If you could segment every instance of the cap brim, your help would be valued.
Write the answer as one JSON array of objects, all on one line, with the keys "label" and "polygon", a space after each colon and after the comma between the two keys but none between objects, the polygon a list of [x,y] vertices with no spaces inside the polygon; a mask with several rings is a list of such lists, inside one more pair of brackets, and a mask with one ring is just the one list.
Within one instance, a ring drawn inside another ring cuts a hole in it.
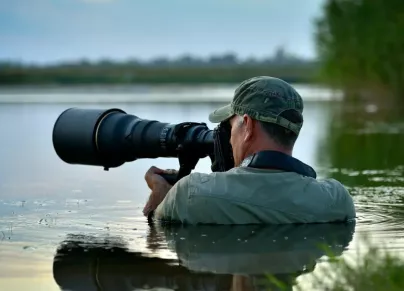
[{"label": "cap brim", "polygon": [[231,108],[231,104],[229,104],[227,105],[222,107],[216,110],[209,115],[209,121],[213,123],[219,123],[229,118],[234,115]]}]

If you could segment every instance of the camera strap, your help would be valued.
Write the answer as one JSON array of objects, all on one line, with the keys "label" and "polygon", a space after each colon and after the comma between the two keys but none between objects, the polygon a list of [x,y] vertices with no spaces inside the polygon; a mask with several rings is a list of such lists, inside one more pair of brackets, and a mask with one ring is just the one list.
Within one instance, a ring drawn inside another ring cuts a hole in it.
[{"label": "camera strap", "polygon": [[261,151],[250,156],[243,160],[240,167],[246,167],[266,169],[277,169],[282,170],[288,172],[295,172],[301,175],[316,178],[317,174],[313,168],[299,160],[291,156],[278,151],[266,150],[268,151]]}]

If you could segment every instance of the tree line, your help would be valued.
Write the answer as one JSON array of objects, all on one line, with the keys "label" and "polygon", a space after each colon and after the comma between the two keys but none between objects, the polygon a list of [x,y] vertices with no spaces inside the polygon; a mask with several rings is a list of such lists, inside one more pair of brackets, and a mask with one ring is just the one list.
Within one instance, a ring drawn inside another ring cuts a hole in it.
[{"label": "tree line", "polygon": [[256,58],[240,59],[235,54],[229,53],[202,58],[190,55],[186,55],[171,59],[163,57],[153,59],[148,61],[136,59],[121,61],[106,59],[96,61],[80,60],[44,65],[9,62],[0,63],[0,85],[43,84],[112,84],[119,83],[123,84],[144,83],[221,83],[238,82],[255,75],[272,75],[293,82],[311,82],[318,64],[313,60],[308,60],[297,57],[289,53],[284,48],[279,47],[272,57],[260,59]]}]

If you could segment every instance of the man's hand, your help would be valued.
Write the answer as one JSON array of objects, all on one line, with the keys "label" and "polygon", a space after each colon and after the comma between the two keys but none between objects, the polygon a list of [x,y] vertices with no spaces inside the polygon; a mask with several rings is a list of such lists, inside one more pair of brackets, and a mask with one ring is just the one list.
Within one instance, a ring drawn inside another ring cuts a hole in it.
[{"label": "man's hand", "polygon": [[149,188],[151,189],[151,193],[147,202],[143,210],[143,214],[147,217],[150,213],[156,209],[159,204],[163,201],[168,192],[172,186],[160,175],[165,173],[170,174],[178,172],[174,170],[163,170],[153,166],[145,173],[145,179]]}]

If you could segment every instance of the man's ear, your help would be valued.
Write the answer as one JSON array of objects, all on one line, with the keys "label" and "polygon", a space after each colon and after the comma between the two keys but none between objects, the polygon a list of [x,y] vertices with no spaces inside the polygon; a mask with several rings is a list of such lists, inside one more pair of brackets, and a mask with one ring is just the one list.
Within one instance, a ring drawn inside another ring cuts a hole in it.
[{"label": "man's ear", "polygon": [[254,127],[255,126],[254,121],[251,117],[245,114],[243,116],[243,121],[245,133],[245,136],[244,141],[247,141],[251,139],[253,135]]}]

